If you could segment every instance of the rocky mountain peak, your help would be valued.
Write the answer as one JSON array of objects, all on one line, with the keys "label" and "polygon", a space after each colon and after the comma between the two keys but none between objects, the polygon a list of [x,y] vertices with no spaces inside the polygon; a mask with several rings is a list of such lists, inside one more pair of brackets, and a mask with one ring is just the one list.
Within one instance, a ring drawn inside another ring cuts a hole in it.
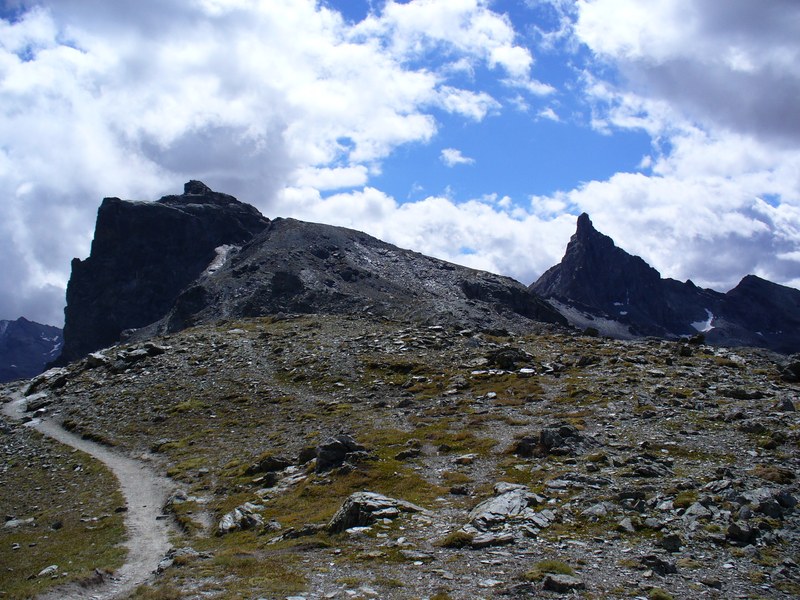
[{"label": "rocky mountain peak", "polygon": [[7,320],[0,320],[0,382],[4,382],[32,377],[41,373],[47,363],[57,357],[61,349],[62,341],[62,330],[56,327],[37,323],[21,317],[13,321]]},{"label": "rocky mountain peak", "polygon": [[167,313],[182,290],[205,271],[223,249],[244,244],[266,228],[270,221],[254,207],[226,194],[215,192],[200,181],[190,181],[184,187],[184,194],[166,196],[155,202],[128,201],[117,198],[105,198],[99,208],[90,257],[84,260],[74,259],[67,291],[67,306],[65,310],[64,348],[59,361],[65,363],[118,341],[123,330],[145,326]]},{"label": "rocky mountain peak", "polygon": [[573,324],[598,328],[609,334],[628,336],[647,335],[674,337],[703,333],[710,342],[723,345],[748,345],[765,347],[782,352],[798,352],[800,344],[800,291],[773,283],[753,275],[748,275],[733,289],[726,294],[698,287],[691,281],[682,282],[666,279],[639,257],[629,254],[616,246],[613,240],[595,229],[585,212],[578,217],[576,232],[569,241],[562,261],[547,271],[531,286],[531,290],[560,304],[562,312]]},{"label": "rocky mountain peak", "polygon": [[166,196],[155,202],[134,202],[107,197],[99,209],[91,256],[83,261],[75,259],[67,293],[65,348],[60,362],[65,363],[120,340],[124,330],[129,330],[128,339],[144,339],[159,332],[180,330],[191,325],[215,322],[224,318],[262,316],[280,313],[363,314],[461,325],[468,328],[524,330],[536,321],[567,324],[562,316],[523,285],[511,279],[455,265],[393,246],[358,231],[288,219],[267,220],[253,207],[229,195],[213,191],[201,181],[186,182],[183,194]]},{"label": "rocky mountain peak", "polygon": [[582,213],[577,220],[577,227],[575,235],[576,239],[586,239],[594,235],[599,233],[594,227],[592,221],[587,213]]}]

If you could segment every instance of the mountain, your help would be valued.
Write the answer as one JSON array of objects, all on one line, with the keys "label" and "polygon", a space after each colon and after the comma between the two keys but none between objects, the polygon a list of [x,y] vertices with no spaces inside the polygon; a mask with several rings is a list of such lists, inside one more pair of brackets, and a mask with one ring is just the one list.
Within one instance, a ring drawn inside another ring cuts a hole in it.
[{"label": "mountain", "polygon": [[179,294],[219,257],[224,255],[231,247],[248,242],[270,223],[254,207],[240,202],[230,195],[215,192],[199,181],[191,181],[184,185],[184,194],[166,196],[155,202],[125,201],[115,198],[105,198],[99,209],[90,256],[84,260],[74,259],[67,289],[67,305],[65,311],[64,348],[58,362],[63,364],[118,341],[123,330],[145,326],[160,318],[169,311]]},{"label": "mountain", "polygon": [[566,320],[548,304],[513,279],[463,267],[402,249],[354,230],[281,218],[270,221],[252,207],[195,181],[186,184],[183,196],[167,196],[156,202],[133,202],[107,197],[100,206],[90,258],[73,261],[65,312],[65,345],[59,364],[64,364],[121,339],[144,339],[158,333],[178,331],[189,326],[226,319],[288,313],[363,314],[454,324],[467,328],[523,330],[534,321],[566,324]]},{"label": "mountain", "polygon": [[20,318],[14,321],[0,320],[0,382],[5,382],[30,378],[42,372],[46,364],[58,356],[62,346],[62,330],[56,327],[37,323]]},{"label": "mountain", "polygon": [[701,331],[710,343],[721,345],[743,345],[768,348],[779,352],[788,353],[800,351],[800,291],[748,275],[736,287],[725,294],[713,290],[700,288],[690,281],[683,282],[664,278],[640,257],[631,255],[616,246],[611,238],[597,231],[586,213],[578,218],[576,232],[570,240],[562,261],[544,273],[529,289],[551,301],[571,323],[582,327],[591,326],[604,333],[619,337],[656,336],[670,338],[695,335]]}]

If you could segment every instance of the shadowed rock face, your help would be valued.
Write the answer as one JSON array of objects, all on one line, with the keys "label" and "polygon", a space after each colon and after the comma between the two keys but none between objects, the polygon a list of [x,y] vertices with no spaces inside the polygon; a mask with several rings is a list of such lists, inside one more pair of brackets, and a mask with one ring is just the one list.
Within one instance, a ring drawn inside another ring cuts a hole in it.
[{"label": "shadowed rock face", "polygon": [[185,184],[184,194],[166,196],[155,202],[135,202],[106,197],[100,206],[90,256],[84,260],[74,259],[68,288],[64,330],[65,344],[59,362],[65,363],[118,341],[123,330],[142,327],[160,318],[170,310],[180,292],[203,272],[216,256],[216,247],[244,244],[270,223],[254,207],[240,202],[231,196],[213,191],[197,180]]},{"label": "shadowed rock face", "polygon": [[32,377],[42,372],[46,364],[54,359],[59,353],[62,343],[62,333],[60,328],[28,321],[22,317],[14,321],[0,321],[0,383],[10,381]]},{"label": "shadowed rock face", "polygon": [[562,261],[543,274],[529,289],[545,298],[555,299],[572,309],[623,324],[635,335],[653,335],[667,337],[690,335],[703,331],[709,342],[721,345],[746,345],[764,347],[783,352],[796,352],[800,350],[800,291],[770,282],[751,275],[744,278],[737,287],[725,294],[695,286],[691,281],[681,282],[671,279],[662,279],[659,273],[638,256],[631,255],[616,246],[611,238],[597,231],[585,213],[578,218],[576,232],[571,238]]}]

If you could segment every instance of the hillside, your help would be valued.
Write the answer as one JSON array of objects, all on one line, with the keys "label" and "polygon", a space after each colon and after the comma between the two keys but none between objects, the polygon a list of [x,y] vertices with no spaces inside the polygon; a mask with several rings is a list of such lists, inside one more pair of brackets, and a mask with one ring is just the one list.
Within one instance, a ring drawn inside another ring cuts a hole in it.
[{"label": "hillside", "polygon": [[[539,324],[522,336],[363,315],[284,315],[200,325],[138,345],[113,348],[35,380],[27,391],[30,409],[170,477],[177,489],[164,512],[183,528],[171,542],[175,548],[149,586],[134,593],[137,598],[451,598],[548,596],[575,590],[589,598],[668,597],[788,597],[800,593],[798,491],[800,419],[795,409],[800,367],[785,368],[786,359],[760,350],[734,350],[666,341],[616,341],[570,333],[555,325]],[[2,531],[0,562],[13,566],[1,575],[0,588],[30,590],[92,576],[92,568],[115,564],[82,560],[84,571],[68,568],[70,557],[113,509],[100,508],[109,486],[60,465],[57,458],[32,459],[25,448],[43,444],[31,429],[6,422],[3,437],[7,461],[0,484],[2,506],[9,516],[34,522]],[[51,505],[68,505],[80,492],[86,514],[65,517],[62,529],[49,528]],[[57,565],[57,579],[29,577],[51,564]],[[72,545],[64,547],[61,532],[70,532]],[[355,495],[371,491],[389,498]],[[43,483],[52,472],[58,484]]]}]

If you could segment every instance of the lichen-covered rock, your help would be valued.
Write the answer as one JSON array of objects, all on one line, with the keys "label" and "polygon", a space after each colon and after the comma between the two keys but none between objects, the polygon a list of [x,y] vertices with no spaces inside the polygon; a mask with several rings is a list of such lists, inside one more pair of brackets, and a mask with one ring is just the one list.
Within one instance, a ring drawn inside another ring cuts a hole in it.
[{"label": "lichen-covered rock", "polygon": [[483,501],[472,510],[468,517],[469,524],[479,531],[485,532],[501,527],[511,520],[533,522],[540,527],[547,518],[538,514],[530,508],[544,502],[544,498],[532,492],[524,485],[501,482],[494,486],[495,496]]},{"label": "lichen-covered rock", "polygon": [[217,535],[222,535],[230,533],[234,531],[253,529],[259,527],[263,524],[263,517],[255,512],[259,507],[251,503],[244,503],[223,516],[218,525],[217,531]]},{"label": "lichen-covered rock", "polygon": [[371,525],[377,520],[382,518],[395,519],[403,512],[410,513],[424,512],[423,508],[408,502],[392,498],[373,492],[357,492],[348,497],[328,524],[328,532],[337,533],[353,527],[362,527]]}]

